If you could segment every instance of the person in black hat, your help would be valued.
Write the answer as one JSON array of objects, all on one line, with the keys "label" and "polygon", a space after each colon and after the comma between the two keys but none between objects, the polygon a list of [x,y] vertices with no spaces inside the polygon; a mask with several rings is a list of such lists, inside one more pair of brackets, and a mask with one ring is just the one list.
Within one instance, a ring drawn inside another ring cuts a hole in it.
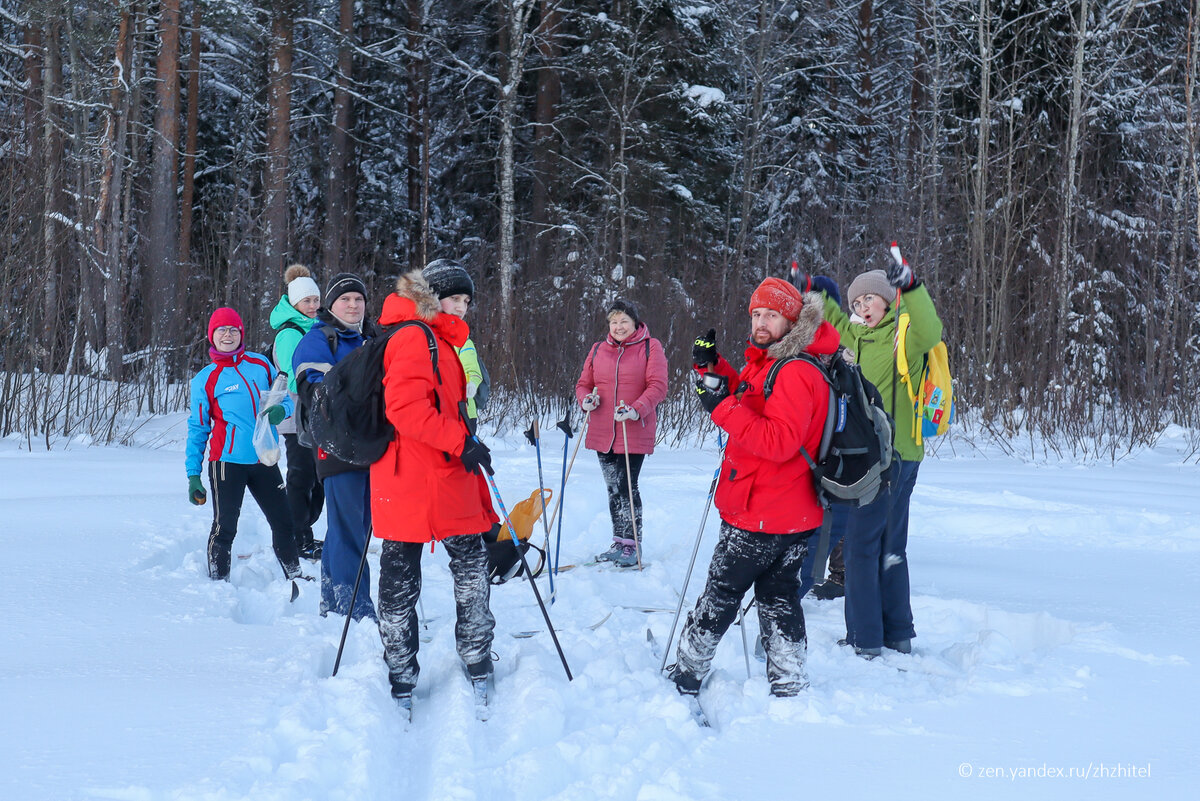
[{"label": "person in black hat", "polygon": [[[316,446],[317,475],[322,479],[326,499],[327,531],[321,554],[321,613],[351,614],[355,620],[365,617],[378,619],[371,599],[369,567],[364,566],[363,585],[357,594],[353,609],[349,608],[363,551],[367,544],[371,526],[368,470],[343,462]],[[329,281],[314,327],[299,341],[293,354],[292,365],[302,406],[301,429],[315,388],[333,366],[363,344],[374,333],[366,318],[366,286],[361,278],[351,273],[340,273]]]},{"label": "person in black hat", "polygon": [[[438,259],[428,264],[421,273],[438,298],[441,311],[465,319],[466,314],[473,302],[475,294],[475,286],[467,271],[458,263],[449,259]],[[486,403],[488,392],[488,376],[480,361],[473,339],[469,338],[461,346],[455,349],[466,375],[467,414],[474,420]]]}]

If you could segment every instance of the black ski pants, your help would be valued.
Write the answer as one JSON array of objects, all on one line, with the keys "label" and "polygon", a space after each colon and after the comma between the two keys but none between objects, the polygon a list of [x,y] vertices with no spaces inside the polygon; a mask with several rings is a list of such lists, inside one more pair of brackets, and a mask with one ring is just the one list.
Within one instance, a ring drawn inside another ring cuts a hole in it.
[{"label": "black ski pants", "polygon": [[807,684],[805,670],[806,628],[799,596],[800,570],[812,531],[781,535],[741,530],[722,521],[719,539],[710,564],[705,588],[688,618],[677,649],[677,666],[702,681],[711,669],[711,662],[720,639],[737,617],[742,598],[750,588],[754,588],[762,641],[767,655],[767,675],[775,695],[793,695]]},{"label": "black ski pants", "polygon": [[297,434],[283,434],[287,456],[286,493],[295,537],[299,549],[310,548],[314,542],[313,526],[320,517],[324,503],[324,487],[317,475],[313,449],[299,444]]},{"label": "black ski pants", "polygon": [[[642,530],[642,502],[638,485],[638,479],[646,454],[628,454],[629,470],[626,470],[626,454],[610,452],[597,454],[606,486],[614,540],[625,540],[631,544],[635,538],[633,522],[636,516],[636,530],[640,542]],[[632,486],[633,506],[631,511],[630,498],[630,488]]]},{"label": "black ski pants", "polygon": [[[418,656],[420,627],[416,605],[421,591],[421,559],[425,544],[383,540],[380,562],[378,610],[381,636],[393,694],[411,693],[419,674]],[[440,544],[446,551],[453,580],[457,619],[455,630],[457,652],[467,667],[489,659],[496,623],[490,609],[490,587],[487,556],[482,534],[448,536]]]},{"label": "black ski pants", "polygon": [[270,525],[274,552],[286,577],[293,578],[300,575],[299,556],[295,540],[282,477],[278,466],[267,466],[260,463],[242,464],[219,461],[209,461],[209,475],[214,519],[207,546],[207,560],[210,579],[228,580],[230,574],[232,544],[236,535],[245,491],[248,489]]}]

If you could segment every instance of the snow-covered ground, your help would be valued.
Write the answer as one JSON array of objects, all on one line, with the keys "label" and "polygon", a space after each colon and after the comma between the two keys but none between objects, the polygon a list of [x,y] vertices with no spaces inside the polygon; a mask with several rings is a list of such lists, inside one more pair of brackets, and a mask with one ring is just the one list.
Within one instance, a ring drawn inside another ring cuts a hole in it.
[{"label": "snow-covered ground", "polygon": [[[750,659],[750,679],[737,626],[722,641],[705,697],[715,728],[696,728],[645,642],[647,627],[666,640],[717,458],[713,447],[658,451],[644,469],[646,572],[583,568],[560,574],[551,614],[576,679],[568,682],[525,581],[494,589],[498,698],[491,721],[479,723],[453,649],[453,606],[444,554],[426,555],[423,609],[429,620],[413,724],[404,726],[390,699],[378,634],[371,624],[352,626],[339,676],[330,679],[342,620],[319,618],[314,584],[293,604],[272,560],[266,523],[247,499],[231,584],[208,581],[201,559],[212,510],[186,504],[180,417],[154,420],[140,433],[154,448],[63,446],[31,454],[15,439],[0,442],[0,504],[3,514],[0,608],[0,800],[211,799],[488,800],[891,798],[1192,798],[1198,777],[1200,465],[1182,462],[1183,437],[1167,435],[1158,447],[1113,464],[1034,464],[992,453],[941,453],[923,465],[914,500],[910,557],[917,635],[915,654],[865,662],[835,643],[844,633],[840,601],[808,602],[810,691],[796,700],[770,698],[761,663]],[[608,544],[608,512],[594,455],[582,451],[566,494],[561,563],[584,562]],[[535,451],[514,435],[492,439],[499,486],[510,506],[536,488]],[[563,440],[556,431],[544,437],[547,483],[557,488]],[[700,591],[718,520],[711,514],[688,602]]]}]

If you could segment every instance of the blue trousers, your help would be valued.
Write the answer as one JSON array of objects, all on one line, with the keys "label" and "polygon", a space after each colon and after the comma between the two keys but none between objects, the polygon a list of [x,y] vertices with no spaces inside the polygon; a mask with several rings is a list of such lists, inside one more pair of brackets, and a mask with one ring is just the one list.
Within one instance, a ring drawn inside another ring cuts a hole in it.
[{"label": "blue trousers", "polygon": [[354,619],[368,618],[377,619],[370,593],[370,566],[363,563],[363,574],[352,612],[350,603],[363,553],[368,544],[371,528],[369,472],[363,470],[340,473],[323,479],[326,503],[327,531],[321,559],[321,615],[331,612],[344,615],[350,611]]},{"label": "blue trousers", "polygon": [[846,569],[845,596],[845,617],[848,643],[860,648],[881,648],[884,643],[913,638],[915,634],[910,598],[909,574],[906,554],[910,500],[921,462],[898,460],[891,466],[889,491],[867,507],[849,509],[846,518],[844,549]]}]

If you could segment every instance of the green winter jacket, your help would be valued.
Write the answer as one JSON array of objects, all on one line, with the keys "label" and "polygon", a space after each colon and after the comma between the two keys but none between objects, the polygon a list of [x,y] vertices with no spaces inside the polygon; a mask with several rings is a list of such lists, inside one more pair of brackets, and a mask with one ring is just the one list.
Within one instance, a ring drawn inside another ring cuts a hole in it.
[{"label": "green winter jacket", "polygon": [[[476,349],[472,339],[468,338],[461,348],[455,349],[462,365],[468,382],[474,382],[477,386],[483,382],[483,376],[480,366]],[[467,402],[468,417],[477,418],[477,408],[474,398],[469,398]]]},{"label": "green winter jacket", "polygon": [[[302,336],[309,331],[315,323],[315,319],[306,317],[293,306],[285,293],[271,312],[269,319],[272,329],[278,331],[274,340],[273,351],[275,364],[280,371],[288,374],[288,387],[290,392],[296,394],[297,388],[292,366],[293,353]],[[287,323],[298,326],[303,330],[297,330]]]},{"label": "green winter jacket", "polygon": [[[899,457],[907,461],[922,461],[925,449],[915,441],[913,430],[914,420],[907,393],[898,376],[895,360],[896,309],[894,302],[875,329],[853,321],[833,300],[825,296],[825,318],[838,330],[842,345],[854,352],[864,377],[877,387],[882,397],[884,407],[895,419],[896,426],[894,444]],[[924,284],[902,294],[901,304],[910,316],[910,325],[906,340],[906,354],[910,365],[920,365],[925,354],[942,339],[943,326]]]}]

